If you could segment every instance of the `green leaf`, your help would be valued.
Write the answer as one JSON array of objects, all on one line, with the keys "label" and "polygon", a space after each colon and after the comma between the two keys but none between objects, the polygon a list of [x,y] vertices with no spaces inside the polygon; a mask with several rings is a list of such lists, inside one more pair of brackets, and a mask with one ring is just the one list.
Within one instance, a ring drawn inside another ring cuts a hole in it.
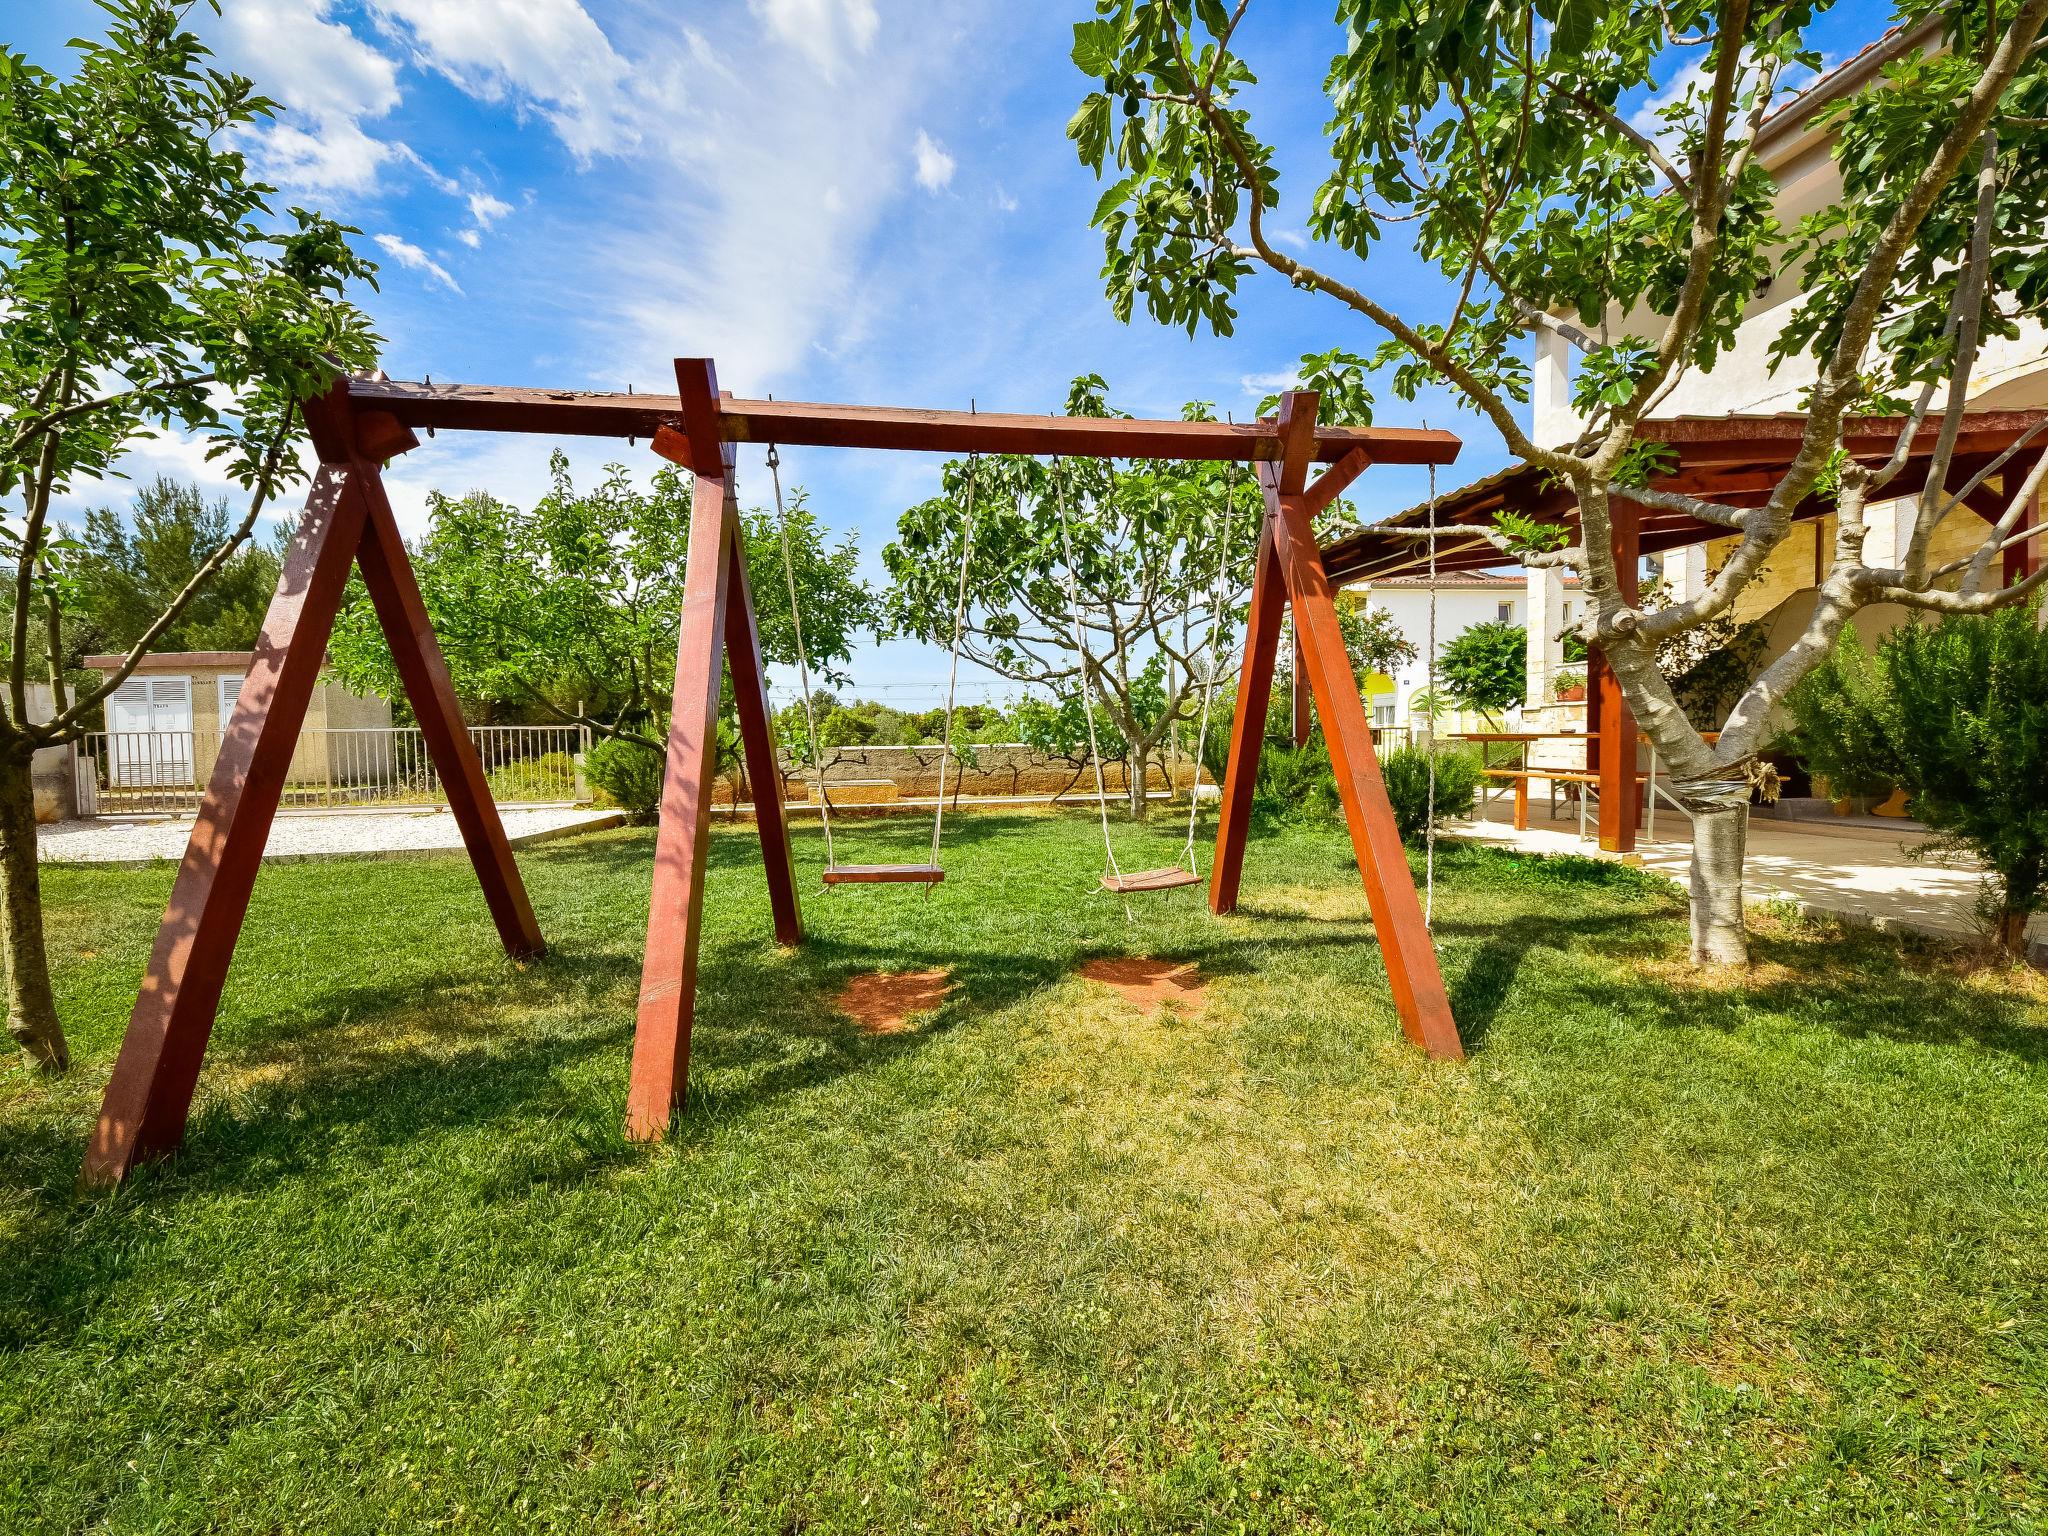
[{"label": "green leaf", "polygon": [[1115,68],[1119,52],[1118,28],[1108,20],[1094,20],[1074,24],[1074,41],[1071,56],[1075,65],[1084,74],[1097,79],[1111,74]]},{"label": "green leaf", "polygon": [[1091,219],[1091,226],[1100,226],[1115,212],[1120,209],[1137,183],[1137,177],[1127,177],[1108,187],[1099,198]]}]

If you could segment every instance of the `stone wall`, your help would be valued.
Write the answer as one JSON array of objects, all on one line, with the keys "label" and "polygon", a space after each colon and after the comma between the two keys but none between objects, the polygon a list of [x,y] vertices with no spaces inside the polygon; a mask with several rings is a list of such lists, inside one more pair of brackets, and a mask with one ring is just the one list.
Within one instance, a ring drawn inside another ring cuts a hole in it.
[{"label": "stone wall", "polygon": [[[1094,771],[1085,756],[1078,764],[1052,758],[1020,744],[975,746],[971,767],[958,756],[945,767],[945,793],[971,798],[1048,797],[1058,794],[1083,795],[1094,793]],[[825,786],[889,780],[899,799],[929,798],[938,794],[942,751],[937,745],[914,747],[852,747],[828,750],[824,767]],[[784,757],[785,799],[801,804],[812,799],[814,771]],[[751,798],[734,773],[721,775],[713,802],[730,806],[737,791],[742,801]],[[1127,792],[1123,764],[1107,760],[1103,766],[1105,787],[1112,796]],[[1194,782],[1194,763],[1185,757],[1175,765],[1171,788],[1182,793]],[[1147,773],[1147,789],[1155,793],[1169,788],[1167,771],[1155,762]]]}]

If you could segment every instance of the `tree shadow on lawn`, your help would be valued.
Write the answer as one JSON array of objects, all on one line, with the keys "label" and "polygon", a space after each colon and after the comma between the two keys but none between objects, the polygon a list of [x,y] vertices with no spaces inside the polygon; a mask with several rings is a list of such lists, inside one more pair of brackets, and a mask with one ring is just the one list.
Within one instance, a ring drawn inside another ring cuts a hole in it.
[{"label": "tree shadow on lawn", "polygon": [[1691,968],[1681,949],[1662,974],[1640,964],[1629,973],[1575,981],[1571,991],[1593,1008],[1608,1009],[1647,1028],[1735,1033],[1762,1013],[1779,1014],[1805,1027],[1821,1027],[1846,1040],[1876,1039],[1911,1045],[1972,1048],[2009,1055],[2033,1065],[2048,1062],[2048,1011],[2023,996],[1998,994],[1965,984],[1968,960],[1953,948],[1844,929],[1810,938],[1752,932],[1750,971],[1726,975]]},{"label": "tree shadow on lawn", "polygon": [[[548,963],[511,980],[495,1001],[466,973],[425,994],[417,983],[339,988],[321,995],[322,1015],[244,1016],[216,1043],[183,1149],[172,1159],[142,1168],[113,1196],[80,1199],[71,1193],[84,1143],[77,1116],[12,1116],[0,1122],[0,1156],[21,1218],[0,1262],[0,1351],[70,1336],[155,1245],[138,1237],[196,1198],[271,1193],[288,1184],[340,1187],[379,1170],[397,1148],[503,1123],[505,1157],[480,1171],[472,1161],[451,1170],[475,1202],[515,1207],[537,1187],[601,1180],[661,1154],[626,1141],[622,1128],[639,954],[557,952]],[[779,951],[764,937],[709,942],[700,969],[690,1102],[671,1130],[669,1146],[686,1149],[709,1143],[768,1101],[890,1063],[978,1015],[998,1011],[1064,979],[1070,967],[1060,956],[948,952],[943,943],[912,951],[813,935],[799,951]],[[838,989],[857,974],[944,965],[959,985],[922,1029],[872,1036],[831,1006]],[[567,992],[570,1000],[535,1028],[518,1022],[549,989]],[[518,1133],[526,1125],[546,1125],[538,1147]]]}]

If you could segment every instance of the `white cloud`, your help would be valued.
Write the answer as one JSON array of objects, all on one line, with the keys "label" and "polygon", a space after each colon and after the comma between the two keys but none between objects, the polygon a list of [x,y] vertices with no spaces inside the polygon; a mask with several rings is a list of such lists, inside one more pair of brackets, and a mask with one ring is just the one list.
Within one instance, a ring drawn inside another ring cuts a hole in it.
[{"label": "white cloud", "polygon": [[450,273],[419,246],[392,233],[379,233],[373,237],[376,244],[404,267],[422,272],[458,294],[462,291]]},{"label": "white cloud", "polygon": [[640,142],[640,115],[629,95],[631,67],[577,0],[497,0],[487,5],[471,0],[369,0],[386,31],[411,43],[421,64],[444,75],[472,97],[540,112],[569,150],[584,161],[629,150]]},{"label": "white cloud", "polygon": [[480,248],[482,243],[481,233],[476,228],[466,228],[455,232],[455,238],[472,250]]},{"label": "white cloud", "polygon": [[[918,37],[921,47],[890,55],[890,65],[823,76],[814,49],[777,45],[794,37],[748,35],[726,19],[696,46],[734,61],[732,74],[693,68],[691,43],[674,34],[635,35],[628,50],[645,71],[688,70],[694,95],[689,114],[655,113],[642,152],[660,168],[632,180],[645,191],[620,200],[609,231],[580,235],[593,267],[605,270],[608,292],[583,305],[587,365],[593,382],[631,379],[665,387],[674,355],[708,355],[719,359],[722,384],[748,394],[783,387],[791,374],[821,357],[852,355],[892,296],[861,281],[875,260],[873,234],[914,184],[917,160],[903,151],[916,135],[917,114],[953,77],[953,52],[972,43],[948,0],[901,0],[890,16],[891,36]],[[845,55],[879,42],[871,7],[838,0],[755,0],[750,11],[770,35],[805,18],[834,32]]]},{"label": "white cloud", "polygon": [[993,191],[992,198],[995,208],[1004,213],[1014,213],[1020,208],[1019,200],[998,184]]},{"label": "white cloud", "polygon": [[480,186],[473,186],[468,196],[467,203],[475,227],[480,230],[488,230],[499,220],[512,212],[511,205],[488,192]]},{"label": "white cloud", "polygon": [[915,176],[918,185],[928,191],[936,193],[950,184],[956,168],[955,158],[948,153],[921,128],[916,135],[913,150],[916,165]]},{"label": "white cloud", "polygon": [[399,146],[367,134],[355,120],[340,119],[306,130],[287,120],[257,133],[255,159],[263,175],[285,188],[332,193],[366,191],[374,185],[384,164],[398,157]]},{"label": "white cloud", "polygon": [[753,9],[766,23],[772,36],[806,56],[822,75],[836,77],[850,56],[868,54],[879,32],[880,20],[873,0],[750,0]]},{"label": "white cloud", "polygon": [[383,165],[394,159],[415,159],[402,143],[373,136],[362,125],[384,118],[400,103],[397,63],[330,18],[331,0],[236,0],[208,30],[222,61],[257,80],[263,93],[276,98],[288,111],[272,126],[251,130],[255,158],[262,172],[288,187],[331,192],[363,191],[374,184]]},{"label": "white cloud", "polygon": [[1278,372],[1248,373],[1240,376],[1240,385],[1247,395],[1260,397],[1294,388],[1299,382],[1299,375],[1296,369]]}]

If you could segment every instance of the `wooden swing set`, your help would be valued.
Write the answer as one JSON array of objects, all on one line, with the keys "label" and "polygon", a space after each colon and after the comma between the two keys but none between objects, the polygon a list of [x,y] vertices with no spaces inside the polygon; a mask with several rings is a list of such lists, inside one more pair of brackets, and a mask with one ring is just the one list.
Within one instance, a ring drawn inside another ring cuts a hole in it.
[{"label": "wooden swing set", "polygon": [[[1255,423],[1044,417],[735,399],[721,394],[710,359],[677,359],[674,397],[347,379],[302,407],[319,465],[207,787],[84,1162],[81,1184],[102,1188],[179,1145],[236,944],[295,747],[352,566],[358,565],[507,954],[536,957],[545,947],[414,578],[381,477],[381,466],[440,429],[651,439],[655,451],[695,475],[671,721],[625,1126],[640,1141],[664,1137],[686,1093],[709,837],[711,780],[723,663],[732,673],[746,774],[755,785],[781,782],[733,487],[737,444],[1251,463],[1265,500],[1208,898],[1216,914],[1235,911],[1283,614],[1293,613],[1298,661],[1321,720],[1398,1015],[1408,1040],[1440,1059],[1464,1054],[1380,771],[1312,520],[1372,463],[1446,464],[1459,452],[1454,435],[1425,429],[1319,428],[1314,392],[1285,394],[1276,417]],[[796,946],[804,938],[785,810],[777,797],[757,796],[756,818],[777,942]],[[890,866],[872,879],[935,883],[934,866]]]}]

